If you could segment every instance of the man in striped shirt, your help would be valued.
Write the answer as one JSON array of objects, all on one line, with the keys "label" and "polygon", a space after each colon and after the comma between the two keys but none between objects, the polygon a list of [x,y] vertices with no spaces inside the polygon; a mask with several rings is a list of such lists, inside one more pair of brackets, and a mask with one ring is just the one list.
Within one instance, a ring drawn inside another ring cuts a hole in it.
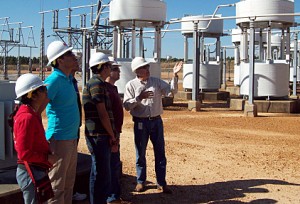
[{"label": "man in striped shirt", "polygon": [[116,137],[112,108],[106,85],[105,79],[110,75],[111,63],[106,54],[98,52],[92,55],[89,62],[90,63],[90,67],[93,73],[93,77],[89,80],[84,89],[82,99],[85,116],[85,135],[88,148],[91,154],[92,162],[90,178],[90,204],[106,204],[111,184],[111,176],[110,163],[111,151],[116,152],[118,149],[118,141]]}]

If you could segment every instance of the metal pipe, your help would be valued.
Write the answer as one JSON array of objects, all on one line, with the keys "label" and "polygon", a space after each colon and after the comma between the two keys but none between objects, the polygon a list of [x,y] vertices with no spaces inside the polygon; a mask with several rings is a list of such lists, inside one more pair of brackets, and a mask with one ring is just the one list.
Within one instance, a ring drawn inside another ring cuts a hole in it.
[{"label": "metal pipe", "polygon": [[254,71],[255,65],[254,61],[255,53],[255,32],[254,23],[254,19],[250,19],[250,34],[249,57],[249,97],[248,101],[249,105],[253,105],[254,103]]},{"label": "metal pipe", "polygon": [[122,30],[119,26],[118,31],[118,53],[117,57],[120,58],[122,57],[122,49],[123,47],[122,42],[123,44],[122,37]]},{"label": "metal pipe", "polygon": [[290,65],[289,61],[290,63],[290,29],[288,26],[286,36],[286,59],[285,57],[286,61],[289,63],[289,67]]},{"label": "metal pipe", "polygon": [[145,55],[143,54],[144,52],[143,37],[143,28],[140,28],[140,32],[139,45],[139,56],[143,57],[141,56]]},{"label": "metal pipe", "polygon": [[18,78],[21,74],[20,59],[20,45],[18,45],[18,49],[17,62],[17,72]]},{"label": "metal pipe", "polygon": [[281,35],[280,50],[280,55],[279,59],[282,59],[280,60],[284,59],[283,56],[284,56],[285,42],[284,29],[282,29]]},{"label": "metal pipe", "polygon": [[6,60],[7,56],[7,42],[4,42],[4,49],[3,47],[4,52],[3,65],[4,75],[4,79],[7,80],[8,80],[7,64]]},{"label": "metal pipe", "polygon": [[29,71],[28,69],[29,73],[32,73],[32,47],[30,47],[30,51],[29,62],[29,69],[28,67]]},{"label": "metal pipe", "polygon": [[112,53],[114,58],[116,58],[118,54],[117,55],[118,51],[118,32],[116,26],[113,30],[113,53]]},{"label": "metal pipe", "polygon": [[189,55],[188,50],[188,46],[189,48],[188,42],[188,38],[185,34],[184,39],[184,63],[187,63],[188,59],[188,53]]},{"label": "metal pipe", "polygon": [[271,49],[271,29],[270,24],[267,29],[267,56],[266,60],[270,60],[272,59],[271,52],[272,52]]},{"label": "metal pipe", "polygon": [[204,33],[201,33],[200,42],[200,63],[203,64],[204,62],[204,53],[205,55],[204,50],[204,45],[205,47],[204,40]]},{"label": "metal pipe", "polygon": [[132,30],[132,37],[131,52],[131,58],[134,59],[136,55],[136,32],[135,28],[136,29],[135,25],[135,21],[133,21]]},{"label": "metal pipe", "polygon": [[[68,27],[70,30],[72,26],[71,21],[71,16],[72,10],[70,7],[68,10],[68,17],[69,15],[68,20]],[[71,31],[69,32],[68,33],[68,45],[71,46],[72,46],[72,35]]]},{"label": "metal pipe", "polygon": [[216,46],[216,61],[219,62],[220,62],[220,54],[221,44],[220,37],[217,37]]},{"label": "metal pipe", "polygon": [[44,28],[44,13],[42,13],[41,16],[42,20],[41,18],[41,27],[40,44],[40,76],[43,81],[45,78],[43,69],[44,65],[44,57],[45,45]]},{"label": "metal pipe", "polygon": [[200,82],[199,78],[200,72],[200,67],[199,53],[200,55],[199,39],[198,22],[194,22],[194,32],[193,36],[194,40],[194,52],[193,69],[193,78],[192,95],[192,100],[194,101],[198,101],[199,99],[199,86]]},{"label": "metal pipe", "polygon": [[296,96],[297,94],[297,75],[298,61],[297,59],[298,55],[297,57],[298,45],[298,33],[295,33],[294,36],[294,52],[293,67],[294,67],[293,74],[293,96]]},{"label": "metal pipe", "polygon": [[87,48],[86,39],[87,41],[86,35],[86,31],[84,31],[82,37],[82,60],[81,58],[82,62],[82,86],[83,88],[86,84],[86,69],[87,71],[86,62],[86,54]]},{"label": "metal pipe", "polygon": [[224,55],[223,60],[223,73],[222,80],[223,88],[226,89],[226,69],[227,71],[226,67],[227,69],[226,59],[227,55],[226,51],[226,47],[224,47],[223,50],[223,57]]}]

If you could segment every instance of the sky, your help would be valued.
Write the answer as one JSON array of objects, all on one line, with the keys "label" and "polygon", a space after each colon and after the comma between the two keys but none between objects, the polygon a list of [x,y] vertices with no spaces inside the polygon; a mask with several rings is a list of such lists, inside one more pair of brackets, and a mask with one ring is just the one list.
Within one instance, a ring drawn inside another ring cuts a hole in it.
[{"label": "sky", "polygon": [[[18,22],[23,22],[21,27],[33,26],[34,43],[38,48],[32,49],[32,57],[39,57],[41,18],[40,11],[45,11],[92,4],[97,4],[97,0],[9,0],[0,0],[0,32],[4,29],[2,25],[4,22],[3,17],[9,17],[8,21],[9,23]],[[181,18],[185,15],[209,15],[213,14],[218,5],[223,5],[236,3],[240,0],[164,0],[167,7],[167,21],[174,18]],[[180,32],[169,32],[163,33],[162,46],[162,57],[170,56],[174,58],[183,58],[184,54],[183,48],[184,44],[184,39]],[[47,13],[45,16],[45,39],[46,47],[52,41],[56,39],[53,35],[52,28],[52,13]],[[235,7],[222,7],[217,12],[223,16],[235,16]],[[145,40],[146,58],[152,55],[154,40]],[[31,30],[25,27],[22,31],[25,43],[33,45],[32,36],[28,39]],[[224,20],[224,30],[228,30],[236,27],[235,20]],[[232,45],[230,37],[221,37],[221,46],[230,46]],[[29,56],[30,50],[29,48],[21,48],[20,56]],[[300,0],[295,0],[295,12],[300,12]],[[180,28],[180,23],[169,25],[169,29],[176,29]],[[72,19],[72,24],[80,25],[79,17]],[[11,48],[9,55],[15,55],[17,52],[17,48]],[[89,9],[78,9],[73,13],[80,12],[89,12]],[[67,27],[67,22],[60,21],[59,24],[63,27]],[[68,12],[61,12],[59,16],[66,16]],[[2,39],[8,36],[5,32],[2,32]],[[300,23],[300,17],[295,17],[296,21]],[[193,40],[190,38],[190,49],[192,46]],[[229,55],[234,52],[229,50],[228,55]],[[10,27],[16,27],[16,25],[11,24]],[[104,4],[108,2],[108,0],[104,0]]]}]

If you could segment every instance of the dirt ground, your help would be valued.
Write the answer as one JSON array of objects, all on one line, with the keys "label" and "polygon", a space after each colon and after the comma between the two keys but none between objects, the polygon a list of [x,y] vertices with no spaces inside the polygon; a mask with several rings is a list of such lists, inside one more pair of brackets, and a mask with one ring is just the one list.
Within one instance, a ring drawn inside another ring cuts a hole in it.
[{"label": "dirt ground", "polygon": [[[147,190],[142,193],[135,193],[133,190],[135,186],[135,152],[133,138],[133,123],[130,115],[126,111],[121,142],[121,159],[123,163],[122,192],[122,198],[127,201],[123,203],[143,204],[204,203],[250,203],[254,204],[261,203],[300,203],[300,173],[299,169],[300,163],[300,137],[299,130],[300,114],[265,114],[259,113],[259,117],[254,118],[244,117],[243,112],[229,110],[225,104],[215,104],[203,103],[201,112],[190,112],[187,108],[187,101],[175,101],[174,105],[166,108],[162,117],[164,122],[167,162],[167,182],[173,192],[172,196],[156,192],[156,183],[154,171],[154,159],[152,145],[149,141],[147,152]],[[81,152],[88,153],[83,136],[79,146]]]}]

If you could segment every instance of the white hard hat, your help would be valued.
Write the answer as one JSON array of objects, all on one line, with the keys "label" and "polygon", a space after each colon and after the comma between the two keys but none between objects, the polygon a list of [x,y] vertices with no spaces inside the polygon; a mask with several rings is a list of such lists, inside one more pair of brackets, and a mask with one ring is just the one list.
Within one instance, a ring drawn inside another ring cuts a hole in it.
[{"label": "white hard hat", "polygon": [[147,62],[143,57],[135,57],[132,62],[131,64],[132,72],[135,72],[137,69],[146,65],[149,65],[150,63],[151,62]]},{"label": "white hard hat", "polygon": [[92,54],[90,59],[89,62],[89,66],[92,67],[96,65],[103,64],[107,62],[111,62],[110,61],[107,55],[101,52],[97,52],[97,53]]},{"label": "white hard hat", "polygon": [[50,43],[47,49],[47,55],[48,61],[49,61],[47,65],[49,66],[52,62],[61,56],[68,51],[72,50],[73,48],[74,47],[69,47],[68,45],[61,41],[54,41]]},{"label": "white hard hat", "polygon": [[18,79],[17,79],[15,87],[15,91],[17,98],[19,98],[24,95],[30,92],[31,91],[35,90],[40,87],[42,86],[46,86],[39,77],[33,74],[29,73],[21,75]]},{"label": "white hard hat", "polygon": [[108,57],[110,61],[112,64],[112,66],[120,66],[122,65],[118,63],[114,58],[110,56],[111,57]]}]

